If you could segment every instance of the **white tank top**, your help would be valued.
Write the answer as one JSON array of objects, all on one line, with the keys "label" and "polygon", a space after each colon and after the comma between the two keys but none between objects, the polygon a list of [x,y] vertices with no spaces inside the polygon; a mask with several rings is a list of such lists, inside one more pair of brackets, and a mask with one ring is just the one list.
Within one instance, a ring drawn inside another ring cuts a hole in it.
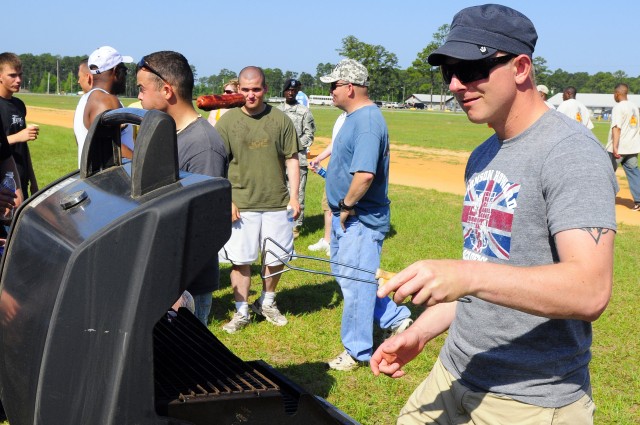
[{"label": "white tank top", "polygon": [[[99,90],[107,94],[109,94],[106,90],[99,88],[95,88],[84,94],[81,98],[76,108],[74,116],[74,131],[78,147],[78,167],[80,167],[82,152],[85,141],[88,134],[88,130],[84,124],[84,113],[88,99],[92,92]],[[131,125],[126,125],[121,132],[121,143],[128,147],[133,151],[133,130]],[[122,102],[119,106],[123,107]]]}]

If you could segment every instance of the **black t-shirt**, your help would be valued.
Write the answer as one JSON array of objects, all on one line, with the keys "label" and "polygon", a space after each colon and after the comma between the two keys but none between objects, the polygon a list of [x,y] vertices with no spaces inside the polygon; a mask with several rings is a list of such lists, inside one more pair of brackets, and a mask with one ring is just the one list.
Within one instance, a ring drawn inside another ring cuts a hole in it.
[{"label": "black t-shirt", "polygon": [[3,124],[1,120],[0,121],[0,161],[8,159],[12,154],[12,152],[5,133]]},{"label": "black t-shirt", "polygon": [[[6,136],[15,134],[26,128],[26,107],[23,101],[14,97],[7,99],[0,97],[0,117],[4,130]],[[14,158],[24,194],[28,195],[26,188],[28,187],[29,165],[31,160],[29,150],[28,143],[16,143],[9,146]]]}]

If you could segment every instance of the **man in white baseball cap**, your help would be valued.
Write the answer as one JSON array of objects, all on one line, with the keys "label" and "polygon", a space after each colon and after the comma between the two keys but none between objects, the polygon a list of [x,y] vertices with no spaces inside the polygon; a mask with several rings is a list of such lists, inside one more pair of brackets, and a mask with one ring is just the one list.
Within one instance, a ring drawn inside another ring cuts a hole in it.
[{"label": "man in white baseball cap", "polygon": [[555,106],[548,101],[549,90],[547,86],[545,85],[539,84],[541,85],[537,85],[537,90],[545,103],[550,109],[555,109]]},{"label": "man in white baseball cap", "polygon": [[134,59],[130,56],[123,56],[111,46],[102,46],[91,53],[88,60],[88,64],[91,74],[99,74],[112,69],[121,63],[132,63]]},{"label": "man in white baseball cap", "polygon": [[[124,93],[126,85],[126,78],[128,70],[125,64],[133,62],[133,58],[129,56],[124,56],[111,46],[102,46],[91,53],[87,64],[93,78],[91,90],[84,94],[77,105],[74,117],[74,131],[78,147],[78,166],[80,167],[83,146],[90,127],[96,117],[104,111],[124,107],[116,95]],[[127,125],[122,128],[121,139],[121,151],[123,157],[131,158],[133,149],[133,131],[131,125]]]}]

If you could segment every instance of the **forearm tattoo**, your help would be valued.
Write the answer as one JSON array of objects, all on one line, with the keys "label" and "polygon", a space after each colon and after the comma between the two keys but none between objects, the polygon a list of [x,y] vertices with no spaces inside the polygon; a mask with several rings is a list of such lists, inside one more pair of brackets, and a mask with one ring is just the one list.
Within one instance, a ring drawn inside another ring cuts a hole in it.
[{"label": "forearm tattoo", "polygon": [[601,239],[602,235],[609,233],[612,230],[607,228],[591,227],[587,227],[589,228],[581,228],[580,230],[587,232],[593,239],[596,245],[598,244],[600,239]]}]

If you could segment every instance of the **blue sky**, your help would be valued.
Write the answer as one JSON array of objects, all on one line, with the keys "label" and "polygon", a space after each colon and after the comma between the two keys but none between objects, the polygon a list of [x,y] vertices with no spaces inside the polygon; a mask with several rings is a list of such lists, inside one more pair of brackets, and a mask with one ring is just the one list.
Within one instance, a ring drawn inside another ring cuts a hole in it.
[{"label": "blue sky", "polygon": [[[336,51],[345,35],[353,35],[363,42],[380,45],[398,56],[399,68],[407,68],[441,25],[450,23],[454,14],[462,8],[483,3],[476,1],[438,0],[377,1],[373,0],[325,0],[318,2],[269,0],[265,1],[224,2],[213,0],[115,0],[99,2],[25,0],[3,7],[4,12],[13,12],[13,17],[4,16],[2,27],[4,37],[0,50],[22,53],[65,55],[87,55],[100,45],[111,45],[122,53],[137,58],[160,49],[181,51],[196,68],[199,76],[217,74],[222,67],[238,72],[243,66],[252,65],[315,74],[316,65],[321,62],[337,63],[341,59]],[[634,77],[640,76],[640,0],[618,0],[614,2],[505,0],[501,3],[515,8],[529,17],[535,24],[539,37],[535,55],[544,57],[550,70],[561,69],[570,72],[623,71]]]}]

